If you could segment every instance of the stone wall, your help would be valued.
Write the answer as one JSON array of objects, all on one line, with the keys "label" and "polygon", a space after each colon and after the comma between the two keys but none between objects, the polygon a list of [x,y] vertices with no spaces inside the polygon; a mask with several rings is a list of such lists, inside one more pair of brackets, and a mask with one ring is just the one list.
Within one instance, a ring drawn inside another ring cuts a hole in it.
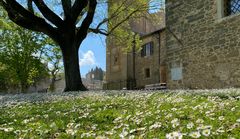
[{"label": "stone wall", "polygon": [[115,47],[112,43],[108,43],[107,47],[106,68],[106,77],[107,85],[104,86],[104,89],[121,89],[127,87],[126,84],[127,84],[126,81],[128,78],[128,69],[127,62],[129,58],[128,57],[129,54],[123,52],[120,47]]},{"label": "stone wall", "polygon": [[[159,41],[158,39],[159,35],[155,33],[157,31],[165,26],[165,17],[162,11],[154,14],[147,14],[146,12],[146,17],[138,18],[140,19],[129,20],[132,31],[141,35],[144,35],[143,40],[145,42],[150,41],[152,38],[155,43],[156,47],[156,51],[153,57],[149,58],[139,58],[139,53],[136,54],[135,65],[134,60],[133,52],[125,52],[121,49],[125,47],[125,46],[120,47],[115,45],[114,39],[112,39],[110,35],[107,39],[107,43],[106,70],[106,82],[103,89],[121,89],[125,88],[129,89],[133,89],[137,81],[137,87],[139,88],[144,86],[148,84],[159,82],[159,52],[157,47],[159,47]],[[149,63],[153,63],[148,66],[151,70],[151,78],[143,79],[143,73],[144,67],[140,67],[143,65],[147,66]],[[134,65],[136,70],[134,76]],[[153,62],[149,62],[150,59]]]},{"label": "stone wall", "polygon": [[150,14],[146,14],[145,16],[138,18],[132,19],[130,20],[130,24],[132,31],[136,32],[143,35],[144,34],[148,34],[156,31],[161,29],[165,27],[165,12],[162,10],[161,10],[158,12]]},{"label": "stone wall", "polygon": [[[221,0],[166,0],[166,16],[167,32],[166,36],[167,54],[168,88],[188,88],[192,89],[199,88],[217,88],[240,87],[240,25],[239,27],[240,19],[240,14],[238,14],[226,17],[219,17],[219,1]],[[176,65],[181,67],[177,69],[182,69],[182,79],[172,81],[173,76],[180,73],[179,70],[173,75],[172,70]]]},{"label": "stone wall", "polygon": [[[165,55],[165,34],[164,30],[162,30],[142,37],[143,44],[150,43],[148,42],[153,42],[153,55],[144,57],[141,57],[141,52],[137,52],[136,57],[136,87],[139,88],[144,88],[145,86],[146,85],[160,83],[160,65],[163,65],[165,61]],[[150,77],[148,78],[145,77],[145,73],[144,70],[146,69],[149,68],[150,70]]]}]

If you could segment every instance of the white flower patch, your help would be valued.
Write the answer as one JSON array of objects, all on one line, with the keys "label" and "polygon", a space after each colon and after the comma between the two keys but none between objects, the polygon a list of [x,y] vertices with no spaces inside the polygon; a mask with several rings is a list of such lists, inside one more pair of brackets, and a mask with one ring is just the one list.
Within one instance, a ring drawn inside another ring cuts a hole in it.
[{"label": "white flower patch", "polygon": [[180,125],[179,119],[176,118],[172,120],[171,123],[173,128],[175,128]]},{"label": "white flower patch", "polygon": [[121,133],[119,135],[120,138],[123,139],[129,134],[124,128]]},{"label": "white flower patch", "polygon": [[183,134],[179,132],[174,131],[174,132],[167,134],[166,135],[166,139],[182,139],[183,138]]},{"label": "white flower patch", "polygon": [[[51,138],[59,138],[63,136],[82,138],[97,138],[101,139],[108,138],[127,138],[131,139],[136,138],[171,138],[175,139],[188,138],[199,138],[218,137],[225,136],[230,137],[229,133],[235,135],[240,127],[239,109],[240,90],[235,90],[233,94],[230,90],[199,90],[195,91],[189,90],[177,90],[161,92],[143,91],[109,91],[54,93],[50,93],[38,94],[40,93],[29,94],[5,95],[0,98],[0,110],[5,110],[0,117],[0,134],[15,136],[17,138],[23,138],[30,134],[30,138],[38,138],[42,137]],[[22,116],[21,111],[27,114]],[[224,99],[220,96],[225,96]],[[12,110],[7,111],[8,108]],[[165,133],[167,131],[170,133]]]},{"label": "white flower patch", "polygon": [[224,127],[221,127],[216,130],[218,133],[224,133],[225,131]]},{"label": "white flower patch", "polygon": [[190,137],[195,138],[200,138],[201,136],[200,132],[198,131],[196,132],[191,132],[189,135]]},{"label": "white flower patch", "polygon": [[159,122],[157,122],[155,123],[149,127],[149,130],[157,129],[161,127],[163,125]]},{"label": "white flower patch", "polygon": [[199,124],[203,124],[204,122],[204,120],[202,119],[197,119],[196,123]]},{"label": "white flower patch", "polygon": [[86,132],[88,133],[83,133],[81,134],[81,138],[86,138],[95,137],[96,135],[97,134],[90,132]]},{"label": "white flower patch", "polygon": [[210,136],[211,132],[211,130],[209,129],[205,129],[202,131],[202,135],[206,136],[206,137]]},{"label": "white flower patch", "polygon": [[15,129],[11,127],[7,128],[0,128],[0,132],[2,129],[2,131],[7,132],[11,132]]},{"label": "white flower patch", "polygon": [[225,120],[225,117],[223,116],[221,116],[217,118],[221,121]]},{"label": "white flower patch", "polygon": [[191,122],[187,124],[187,128],[190,129],[192,129],[194,127],[194,123],[192,122]]},{"label": "white flower patch", "polygon": [[122,121],[122,117],[118,117],[112,122],[116,124],[117,123],[121,123]]},{"label": "white flower patch", "polygon": [[66,129],[66,133],[73,136],[74,135],[77,133],[77,130],[71,129]]}]

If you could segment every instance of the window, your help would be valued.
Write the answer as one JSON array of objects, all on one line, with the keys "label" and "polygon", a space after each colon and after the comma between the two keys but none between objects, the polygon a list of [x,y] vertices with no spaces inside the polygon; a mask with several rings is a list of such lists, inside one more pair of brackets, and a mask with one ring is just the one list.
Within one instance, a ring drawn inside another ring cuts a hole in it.
[{"label": "window", "polygon": [[120,66],[121,62],[120,60],[121,60],[120,50],[117,48],[112,48],[111,50],[110,57],[111,55],[110,60],[110,67],[112,70],[112,71],[116,72],[120,70]]},{"label": "window", "polygon": [[240,0],[217,0],[217,13],[218,19],[220,19],[227,16],[233,15],[239,13],[240,13]]},{"label": "window", "polygon": [[149,3],[149,8],[148,12],[151,14],[159,12],[162,8],[163,10],[165,5],[165,0],[150,0]]},{"label": "window", "polygon": [[117,65],[118,63],[118,56],[116,55],[115,54],[114,59],[113,65]]},{"label": "window", "polygon": [[142,47],[141,54],[142,57],[149,56],[153,55],[153,42],[150,42],[146,44]]},{"label": "window", "polygon": [[150,69],[148,68],[146,69],[145,70],[145,78],[150,78]]},{"label": "window", "polygon": [[226,16],[233,15],[239,13],[240,13],[240,0],[225,0],[224,3],[224,15]]},{"label": "window", "polygon": [[119,50],[117,48],[113,48],[111,51],[111,60],[112,66],[116,66],[119,65]]}]

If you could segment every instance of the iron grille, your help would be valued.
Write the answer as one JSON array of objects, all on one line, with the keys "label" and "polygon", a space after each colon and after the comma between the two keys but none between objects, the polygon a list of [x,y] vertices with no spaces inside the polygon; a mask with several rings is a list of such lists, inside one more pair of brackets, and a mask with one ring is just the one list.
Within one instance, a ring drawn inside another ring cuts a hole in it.
[{"label": "iron grille", "polygon": [[225,11],[224,11],[226,16],[232,15],[238,13],[240,13],[240,0],[225,0]]}]

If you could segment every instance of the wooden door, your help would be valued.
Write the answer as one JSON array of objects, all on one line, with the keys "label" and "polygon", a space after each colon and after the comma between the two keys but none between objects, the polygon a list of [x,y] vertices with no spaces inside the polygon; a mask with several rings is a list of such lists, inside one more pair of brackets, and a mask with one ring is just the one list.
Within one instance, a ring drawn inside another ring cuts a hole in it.
[{"label": "wooden door", "polygon": [[160,83],[167,83],[167,75],[166,66],[160,66]]}]

